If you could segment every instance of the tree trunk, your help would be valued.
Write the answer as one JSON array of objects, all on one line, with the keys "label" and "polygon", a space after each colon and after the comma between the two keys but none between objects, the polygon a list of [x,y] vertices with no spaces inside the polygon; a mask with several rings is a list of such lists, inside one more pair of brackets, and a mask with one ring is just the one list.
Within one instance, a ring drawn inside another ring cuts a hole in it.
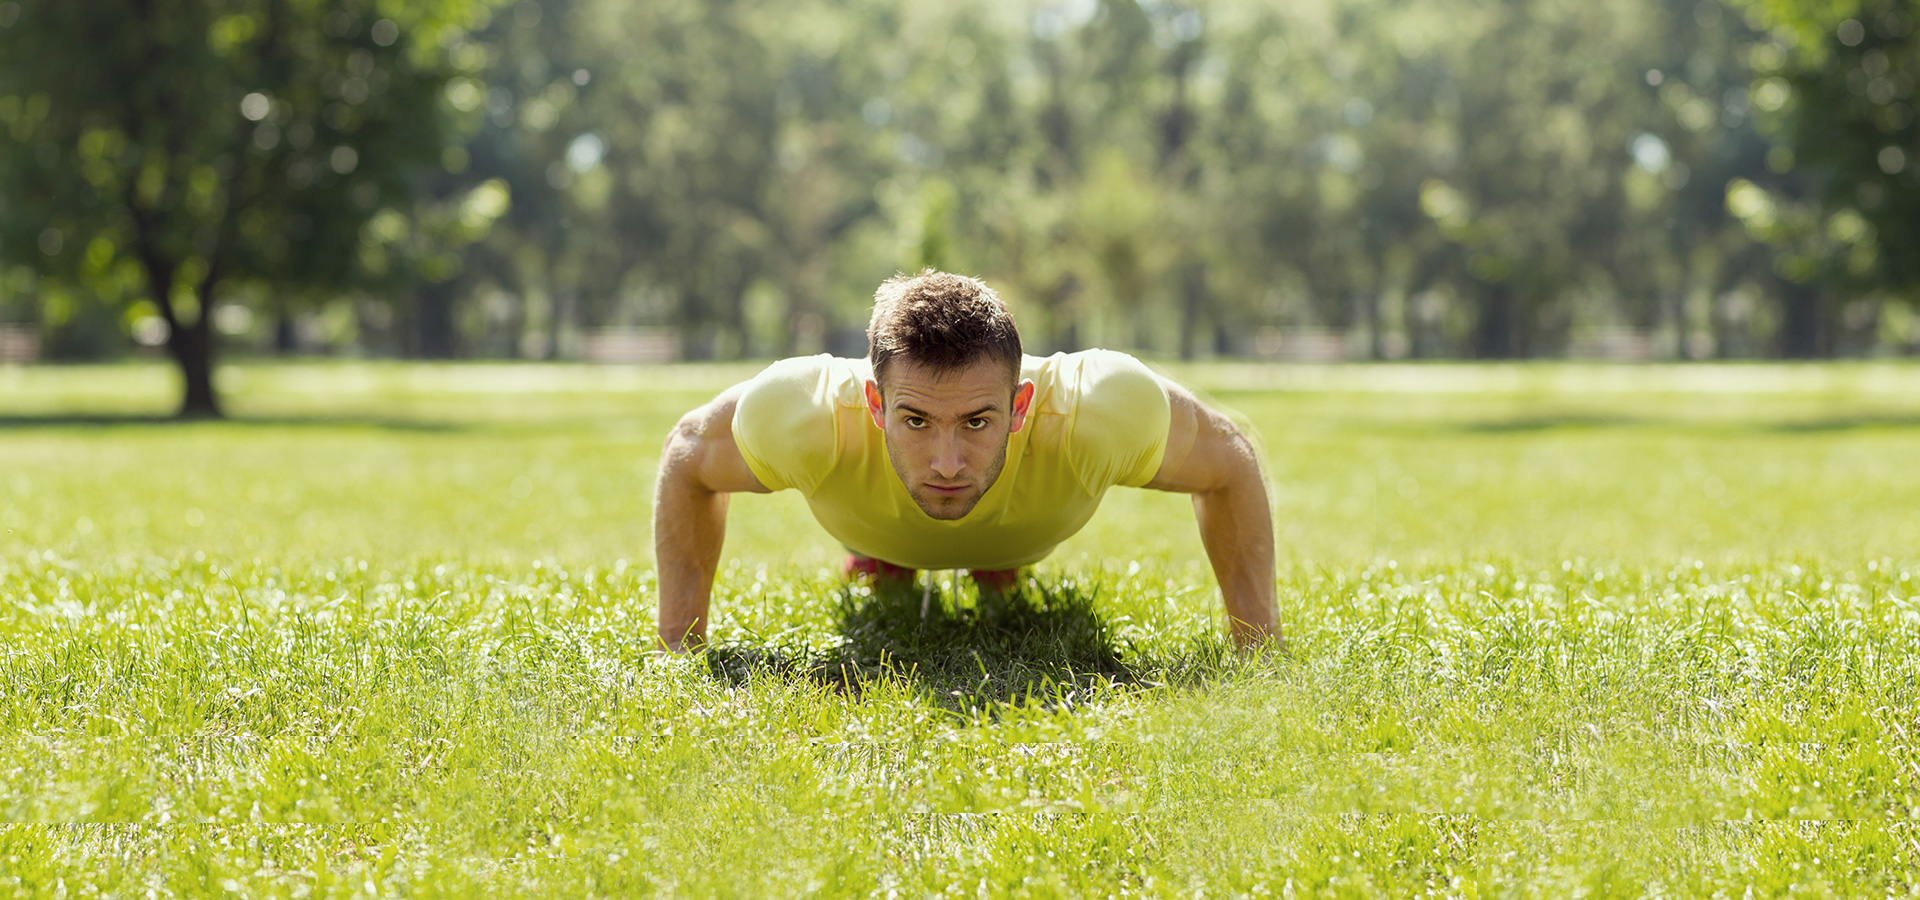
[{"label": "tree trunk", "polygon": [[1385,358],[1382,329],[1380,323],[1380,297],[1377,279],[1373,290],[1363,291],[1355,300],[1355,307],[1364,320],[1367,342],[1367,360],[1378,361]]},{"label": "tree trunk", "polygon": [[142,265],[146,272],[151,298],[168,326],[167,351],[179,368],[183,381],[182,401],[176,416],[182,419],[215,419],[223,417],[212,380],[213,352],[212,319],[214,282],[211,275],[200,286],[201,294],[195,319],[192,323],[183,322],[173,302],[172,291],[178,269],[174,262],[152,248],[150,244],[141,247]]},{"label": "tree trunk", "polygon": [[277,355],[286,356],[293,354],[299,349],[295,327],[295,318],[292,312],[283,308],[275,313],[273,346]]},{"label": "tree trunk", "polygon": [[1204,271],[1200,262],[1190,262],[1182,267],[1182,298],[1179,345],[1180,358],[1185,361],[1192,361],[1198,353],[1200,340],[1199,329],[1201,314],[1208,305]]},{"label": "tree trunk", "polygon": [[1790,359],[1810,359],[1826,355],[1825,299],[1818,286],[1781,280],[1783,315],[1778,341],[1780,357]]},{"label": "tree trunk", "polygon": [[455,354],[455,329],[453,321],[453,305],[452,282],[424,283],[417,289],[414,306],[413,351],[417,357],[429,359],[451,359]]},{"label": "tree trunk", "polygon": [[1509,283],[1484,284],[1474,336],[1474,356],[1481,359],[1507,359],[1514,357],[1514,304],[1513,289]]},{"label": "tree trunk", "polygon": [[1074,307],[1079,290],[1078,278],[1069,273],[1049,290],[1048,316],[1051,344],[1048,350],[1052,352],[1074,352],[1080,349],[1079,317]]},{"label": "tree trunk", "polygon": [[550,291],[549,324],[549,341],[546,350],[546,359],[550,361],[558,361],[566,358],[568,347],[566,340],[571,331],[573,315],[573,297],[571,291],[552,287],[556,283],[555,279],[549,278]]},{"label": "tree trunk", "polygon": [[548,318],[548,341],[545,358],[550,361],[558,361],[567,357],[568,343],[574,324],[574,284],[563,285],[561,253],[550,249],[545,255],[546,264],[544,274],[549,303]]},{"label": "tree trunk", "polygon": [[183,399],[177,415],[182,419],[216,419],[224,417],[213,384],[213,354],[211,324],[211,302],[203,299],[203,306],[196,320],[190,325],[173,329],[168,338],[168,349],[181,371],[183,378]]}]

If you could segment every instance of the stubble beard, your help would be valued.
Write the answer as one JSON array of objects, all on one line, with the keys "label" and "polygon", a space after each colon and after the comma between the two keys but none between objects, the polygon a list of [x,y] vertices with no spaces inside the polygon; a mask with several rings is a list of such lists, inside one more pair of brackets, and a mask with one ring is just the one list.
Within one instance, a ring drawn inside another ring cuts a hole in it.
[{"label": "stubble beard", "polygon": [[902,468],[900,455],[894,446],[891,436],[886,436],[886,442],[890,463],[916,505],[930,518],[946,521],[957,520],[967,516],[996,482],[1004,465],[1007,449],[1003,443],[990,465],[976,482],[976,490],[965,496],[930,496],[924,493],[920,484],[913,475]]}]

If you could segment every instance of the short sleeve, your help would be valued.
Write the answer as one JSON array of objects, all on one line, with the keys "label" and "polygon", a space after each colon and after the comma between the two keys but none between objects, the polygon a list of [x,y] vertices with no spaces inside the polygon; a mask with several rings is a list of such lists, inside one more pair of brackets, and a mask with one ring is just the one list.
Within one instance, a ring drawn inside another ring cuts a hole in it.
[{"label": "short sleeve", "polygon": [[1074,408],[1066,447],[1077,475],[1088,490],[1096,493],[1112,485],[1141,486],[1154,479],[1164,458],[1171,418],[1170,402],[1162,381],[1144,365],[1130,356],[1113,351],[1095,350],[1080,354]]},{"label": "short sleeve", "polygon": [[746,463],[762,484],[772,490],[796,489],[809,496],[834,466],[838,451],[835,406],[830,391],[831,369],[830,358],[824,355],[778,361],[750,380],[736,403],[732,427],[733,438]]}]

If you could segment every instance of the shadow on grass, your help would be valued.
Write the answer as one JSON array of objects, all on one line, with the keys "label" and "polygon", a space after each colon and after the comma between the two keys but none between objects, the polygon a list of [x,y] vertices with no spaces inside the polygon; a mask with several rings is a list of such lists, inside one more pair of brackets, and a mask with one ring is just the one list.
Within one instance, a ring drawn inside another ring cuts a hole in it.
[{"label": "shadow on grass", "polygon": [[1896,430],[1920,428],[1920,415],[1847,415],[1778,421],[1733,421],[1648,418],[1644,417],[1568,414],[1471,421],[1450,426],[1449,430],[1475,434],[1518,434],[1565,430],[1600,430],[1641,427],[1656,427],[1664,429],[1699,429],[1724,432],[1807,433],[1823,433],[1873,429]]},{"label": "shadow on grass", "polygon": [[1884,429],[1895,430],[1920,428],[1920,415],[1855,415],[1780,422],[1767,426],[1766,430],[1783,433],[1819,433],[1873,429]]},{"label": "shadow on grass", "polygon": [[1177,657],[1153,658],[1116,637],[1111,626],[1095,609],[1095,596],[1071,585],[1046,586],[1030,580],[1015,592],[963,592],[959,598],[938,589],[928,598],[918,586],[848,586],[838,598],[838,643],[821,650],[734,644],[714,646],[705,657],[715,678],[740,685],[759,673],[818,682],[855,696],[884,679],[904,683],[936,705],[962,714],[1031,701],[1048,707],[1079,702],[1103,690],[1191,683],[1237,667],[1236,657],[1223,641],[1195,642]]},{"label": "shadow on grass", "polygon": [[1563,429],[1601,429],[1640,426],[1654,423],[1647,419],[1624,416],[1573,414],[1563,414],[1474,421],[1458,424],[1452,428],[1460,432],[1490,434],[1538,432]]},{"label": "shadow on grass", "polygon": [[201,418],[180,418],[169,415],[101,414],[0,414],[0,430],[84,428],[148,428],[156,426],[207,427],[228,426],[251,427],[313,427],[358,428],[426,433],[465,431],[469,427],[463,424],[361,416],[251,416],[213,419]]}]

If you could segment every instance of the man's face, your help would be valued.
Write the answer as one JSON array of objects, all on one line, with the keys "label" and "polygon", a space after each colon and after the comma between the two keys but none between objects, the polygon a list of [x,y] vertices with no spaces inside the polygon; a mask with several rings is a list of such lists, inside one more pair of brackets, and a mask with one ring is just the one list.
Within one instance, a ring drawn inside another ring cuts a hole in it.
[{"label": "man's face", "polygon": [[876,425],[883,430],[891,464],[917,505],[932,519],[951,520],[966,516],[998,478],[1005,461],[1009,435],[1023,427],[1035,390],[1031,380],[1011,385],[1003,363],[982,359],[960,370],[936,371],[902,360],[890,364],[885,392],[871,379],[865,385],[867,408]]}]

